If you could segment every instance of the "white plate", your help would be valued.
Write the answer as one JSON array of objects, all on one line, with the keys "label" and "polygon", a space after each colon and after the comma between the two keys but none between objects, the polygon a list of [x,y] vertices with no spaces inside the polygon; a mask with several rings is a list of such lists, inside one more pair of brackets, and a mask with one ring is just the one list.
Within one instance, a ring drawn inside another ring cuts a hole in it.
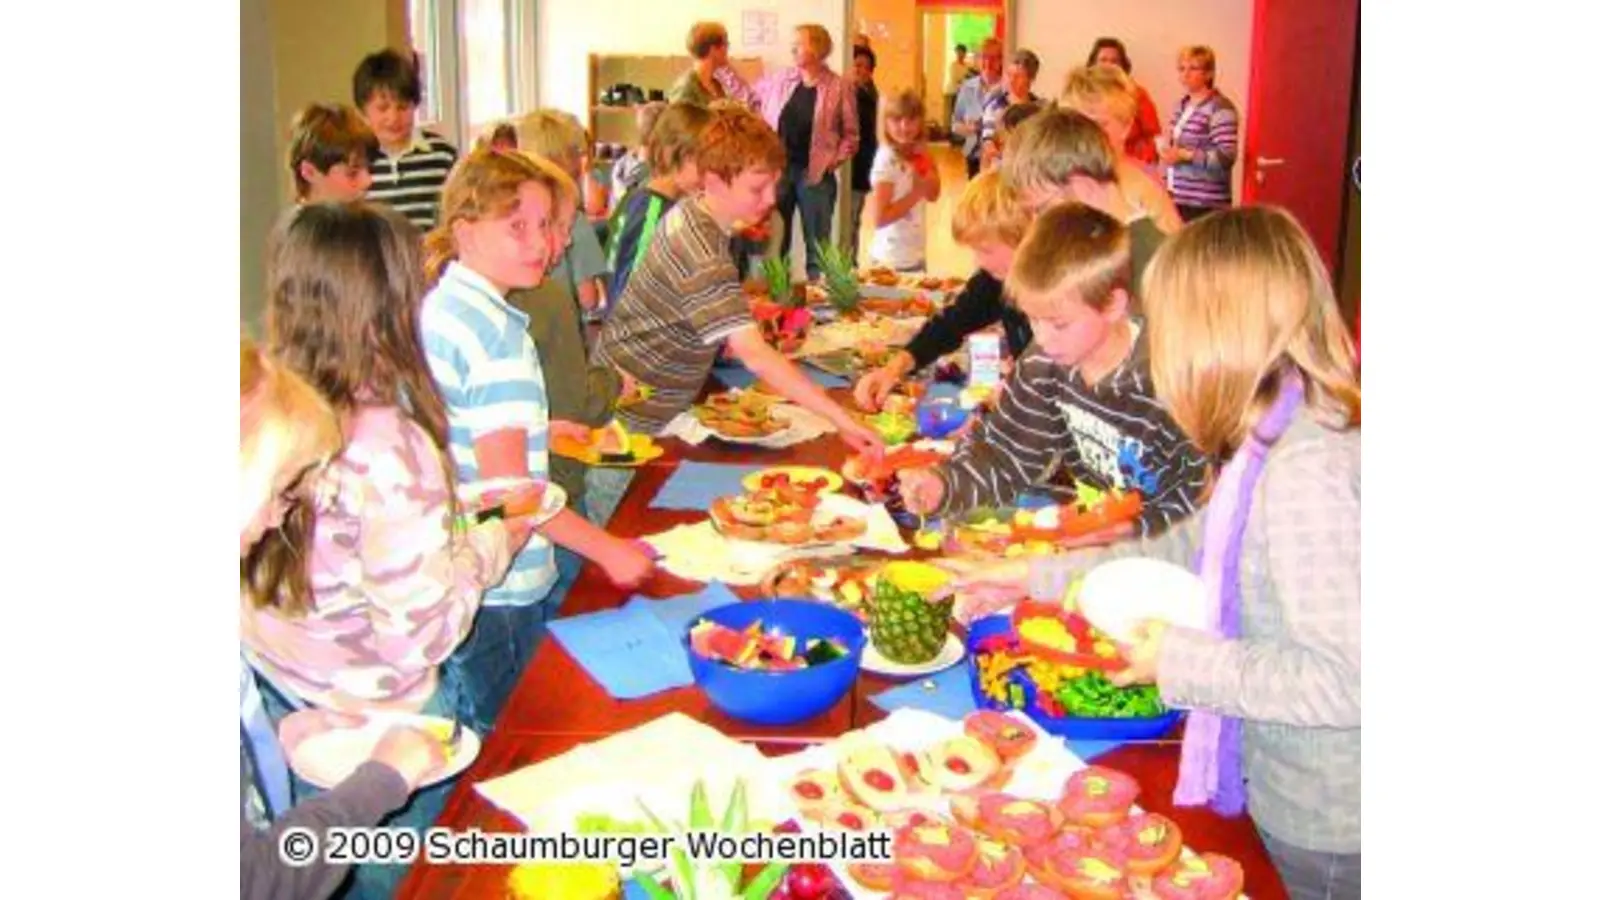
[{"label": "white plate", "polygon": [[891,677],[916,676],[937,673],[961,662],[966,653],[965,643],[955,634],[950,632],[940,653],[933,659],[925,663],[912,665],[893,662],[884,657],[869,640],[863,652],[861,666],[863,670]]},{"label": "white plate", "polygon": [[[311,733],[284,747],[289,766],[304,780],[323,789],[331,789],[346,779],[357,767],[370,758],[372,751],[385,732],[397,724],[410,725],[432,731],[443,739],[454,724],[451,719],[419,714],[374,712],[366,714],[366,722],[357,728],[337,728]],[[463,726],[457,750],[449,757],[443,770],[418,786],[424,787],[453,778],[469,767],[481,750],[481,739],[472,729]]]},{"label": "white plate", "polygon": [[1203,630],[1209,626],[1209,611],[1205,588],[1200,578],[1185,568],[1160,560],[1131,556],[1094,567],[1085,577],[1078,600],[1083,615],[1092,625],[1116,641],[1127,642],[1133,638],[1132,627],[1142,619],[1158,619],[1176,625]]},{"label": "white plate", "polygon": [[751,446],[778,448],[786,446],[784,442],[794,428],[794,424],[787,410],[780,405],[774,405],[770,412],[772,418],[781,420],[785,423],[785,427],[770,434],[757,437],[726,435],[708,426],[702,425],[710,435],[726,443]]},{"label": "white plate", "polygon": [[532,478],[505,477],[477,481],[461,485],[459,491],[464,513],[470,518],[471,514],[468,510],[475,510],[481,505],[480,500],[488,494],[498,491],[512,491],[531,484],[542,483],[544,487],[539,510],[533,515],[520,518],[534,526],[543,525],[566,507],[568,498],[563,488],[554,482],[541,482]]}]

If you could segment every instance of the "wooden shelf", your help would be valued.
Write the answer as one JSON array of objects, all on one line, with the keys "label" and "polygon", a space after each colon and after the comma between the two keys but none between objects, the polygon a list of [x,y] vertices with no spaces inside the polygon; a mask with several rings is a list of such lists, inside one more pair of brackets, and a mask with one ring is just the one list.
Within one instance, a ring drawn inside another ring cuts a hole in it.
[{"label": "wooden shelf", "polygon": [[[667,91],[679,77],[693,65],[693,59],[687,55],[611,54],[591,54],[589,58],[589,95],[590,101],[589,130],[592,141],[619,144],[629,147],[637,145],[639,138],[635,117],[637,105],[615,106],[599,103],[601,94],[614,85],[621,83],[636,85],[648,95],[651,90]],[[729,63],[744,79],[752,84],[762,76],[764,66],[761,59],[753,57],[732,58]]]}]

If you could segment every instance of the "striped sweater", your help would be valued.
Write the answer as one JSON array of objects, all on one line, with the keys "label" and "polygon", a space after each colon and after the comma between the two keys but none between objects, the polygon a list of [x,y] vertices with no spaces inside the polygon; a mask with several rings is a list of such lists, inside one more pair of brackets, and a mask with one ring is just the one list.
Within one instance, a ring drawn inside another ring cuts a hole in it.
[{"label": "striped sweater", "polygon": [[366,196],[370,200],[386,204],[405,216],[416,227],[425,231],[432,228],[436,221],[442,188],[457,158],[457,150],[441,136],[422,130],[407,149],[398,155],[390,155],[382,150],[371,164],[372,183]]},{"label": "striped sweater", "polygon": [[1140,491],[1144,509],[1135,526],[1138,536],[1158,535],[1194,513],[1207,481],[1207,462],[1155,399],[1149,371],[1147,337],[1141,328],[1125,361],[1095,384],[1087,384],[1078,370],[1052,361],[1036,344],[1031,344],[1005,385],[996,408],[940,472],[946,487],[941,515],[961,513],[983,505],[1007,505],[1028,488],[1053,475],[1102,490]]},{"label": "striped sweater", "polygon": [[1214,91],[1189,112],[1194,101],[1186,95],[1174,110],[1169,134],[1174,147],[1194,151],[1196,155],[1192,161],[1173,165],[1167,169],[1167,186],[1176,204],[1183,206],[1222,207],[1232,206],[1232,171],[1239,152],[1239,118],[1235,106],[1220,93]]}]

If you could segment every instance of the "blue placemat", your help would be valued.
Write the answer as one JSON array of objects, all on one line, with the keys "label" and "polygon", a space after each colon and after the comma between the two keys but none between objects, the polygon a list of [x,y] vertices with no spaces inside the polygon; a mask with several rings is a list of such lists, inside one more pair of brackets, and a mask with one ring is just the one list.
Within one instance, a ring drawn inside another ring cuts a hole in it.
[{"label": "blue placemat", "polygon": [[[715,375],[727,388],[748,389],[758,381],[756,375],[741,364],[735,362],[727,367],[715,369]],[[799,369],[814,383],[823,388],[845,387],[851,384],[849,379],[822,371],[809,365],[800,365]]]},{"label": "blue placemat", "polygon": [[[887,711],[904,708],[917,709],[952,719],[959,720],[977,708],[973,700],[971,684],[966,664],[962,664],[925,679],[917,679],[906,684],[882,692],[869,698],[873,704]],[[1121,745],[1121,741],[1065,740],[1066,746],[1082,760],[1091,760]]]},{"label": "blue placemat", "polygon": [[846,377],[824,371],[806,363],[799,368],[809,377],[812,382],[823,388],[839,388],[851,386],[852,382]]},{"label": "blue placemat", "polygon": [[660,621],[669,633],[676,637],[681,635],[695,619],[708,610],[741,601],[739,597],[727,586],[719,582],[710,582],[700,591],[664,599],[657,599],[640,596],[633,597],[626,606],[638,606]]},{"label": "blue placemat", "polygon": [[549,625],[550,632],[562,646],[612,698],[622,700],[635,699],[694,683],[686,656],[676,634],[646,607],[630,604],[621,608],[554,620]]},{"label": "blue placemat", "polygon": [[716,498],[742,493],[743,489],[741,482],[747,475],[769,469],[770,465],[744,465],[685,461],[680,464],[658,491],[650,504],[650,508],[706,511]]}]

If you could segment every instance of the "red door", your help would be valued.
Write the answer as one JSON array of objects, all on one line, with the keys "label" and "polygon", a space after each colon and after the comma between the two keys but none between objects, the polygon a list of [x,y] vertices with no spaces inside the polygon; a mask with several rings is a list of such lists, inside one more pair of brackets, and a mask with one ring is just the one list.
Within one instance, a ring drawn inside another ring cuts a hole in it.
[{"label": "red door", "polygon": [[1243,202],[1279,205],[1290,211],[1310,233],[1331,272],[1339,271],[1338,256],[1349,167],[1347,158],[1353,85],[1357,55],[1359,0],[1255,0],[1252,63],[1247,131],[1244,145]]}]

